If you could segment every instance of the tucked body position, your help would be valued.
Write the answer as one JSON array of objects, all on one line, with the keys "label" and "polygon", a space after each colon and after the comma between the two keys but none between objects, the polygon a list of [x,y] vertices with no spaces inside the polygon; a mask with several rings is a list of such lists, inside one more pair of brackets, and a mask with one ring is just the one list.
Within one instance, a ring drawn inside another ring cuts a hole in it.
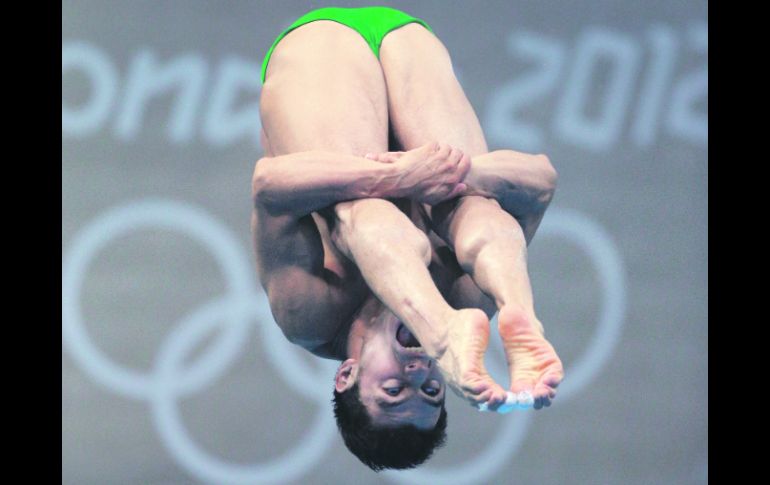
[{"label": "tucked body position", "polygon": [[[330,8],[314,10],[300,18],[278,37],[263,60],[261,107],[263,157],[257,161],[252,179],[252,235],[260,280],[268,296],[273,315],[287,339],[319,357],[341,361],[334,379],[334,413],[346,447],[372,469],[411,468],[423,462],[445,441],[447,416],[444,404],[447,388],[479,410],[504,411],[516,406],[539,409],[549,406],[563,377],[562,364],[535,313],[527,266],[527,248],[554,194],[557,175],[548,158],[507,149],[489,151],[477,117],[454,74],[449,52],[425,21],[388,7]],[[504,386],[492,380],[482,361],[490,338],[490,319],[498,312],[498,329],[508,362],[509,382]]]}]

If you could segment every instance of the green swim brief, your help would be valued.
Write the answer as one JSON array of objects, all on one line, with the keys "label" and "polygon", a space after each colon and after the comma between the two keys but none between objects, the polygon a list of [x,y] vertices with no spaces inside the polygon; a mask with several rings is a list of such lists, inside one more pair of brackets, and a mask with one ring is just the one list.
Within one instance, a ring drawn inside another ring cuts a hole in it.
[{"label": "green swim brief", "polygon": [[432,28],[423,20],[411,16],[399,10],[389,7],[373,6],[356,8],[328,7],[313,10],[300,17],[277,37],[268,51],[262,64],[261,78],[264,85],[268,63],[271,55],[280,40],[293,30],[300,26],[316,20],[331,20],[347,26],[357,31],[367,42],[375,55],[379,59],[380,44],[387,33],[406,24],[414,22],[421,24],[433,33]]}]

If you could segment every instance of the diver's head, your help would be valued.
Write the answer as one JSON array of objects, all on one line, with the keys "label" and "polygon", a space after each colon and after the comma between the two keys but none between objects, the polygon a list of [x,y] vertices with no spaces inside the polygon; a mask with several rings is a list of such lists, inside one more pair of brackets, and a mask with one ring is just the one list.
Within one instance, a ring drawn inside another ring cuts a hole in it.
[{"label": "diver's head", "polygon": [[335,377],[334,410],[336,420],[346,446],[365,464],[376,471],[386,468],[413,468],[428,459],[436,448],[445,443],[447,415],[444,405],[446,385],[435,361],[426,355],[420,344],[403,324],[390,311],[385,310],[357,335],[349,347],[349,357],[339,367]]}]

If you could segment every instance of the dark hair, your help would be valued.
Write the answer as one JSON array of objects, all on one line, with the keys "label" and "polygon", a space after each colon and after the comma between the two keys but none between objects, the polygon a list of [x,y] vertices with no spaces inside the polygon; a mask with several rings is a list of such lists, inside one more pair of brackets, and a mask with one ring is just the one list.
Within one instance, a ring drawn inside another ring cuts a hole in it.
[{"label": "dark hair", "polygon": [[427,460],[435,450],[444,445],[446,438],[447,412],[443,404],[438,422],[432,430],[421,430],[410,424],[396,427],[375,426],[364,405],[360,400],[358,383],[341,394],[335,388],[333,401],[335,418],[346,447],[367,466],[377,472],[383,469],[405,469],[414,468]]}]

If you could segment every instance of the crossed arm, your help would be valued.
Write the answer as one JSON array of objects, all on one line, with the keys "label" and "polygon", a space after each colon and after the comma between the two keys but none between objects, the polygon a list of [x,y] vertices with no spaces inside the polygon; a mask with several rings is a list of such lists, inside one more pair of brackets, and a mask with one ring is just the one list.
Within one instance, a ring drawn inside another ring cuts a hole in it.
[{"label": "crossed arm", "polygon": [[503,209],[518,220],[529,242],[532,238],[555,191],[556,172],[545,155],[532,155],[512,150],[498,150],[473,157],[467,169],[443,166],[439,163],[414,163],[402,164],[396,159],[386,159],[381,162],[353,155],[324,151],[309,151],[274,157],[264,157],[257,162],[252,181],[252,194],[255,205],[274,215],[289,215],[299,218],[342,201],[366,198],[407,198],[417,201],[436,203],[463,195],[478,195],[497,200]]}]

